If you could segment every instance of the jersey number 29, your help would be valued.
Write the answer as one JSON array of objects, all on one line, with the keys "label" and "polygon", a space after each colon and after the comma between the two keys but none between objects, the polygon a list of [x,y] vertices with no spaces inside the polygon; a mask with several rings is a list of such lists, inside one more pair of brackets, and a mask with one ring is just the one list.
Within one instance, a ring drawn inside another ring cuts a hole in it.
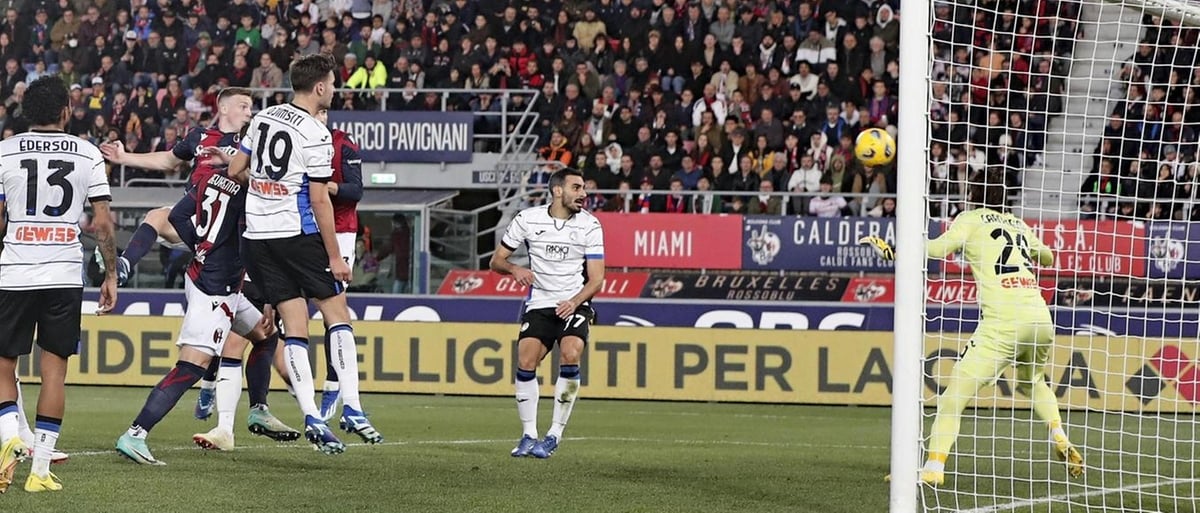
[{"label": "jersey number 29", "polygon": [[[74,162],[61,160],[50,160],[47,165],[53,172],[44,178],[50,187],[57,187],[62,189],[62,198],[59,204],[55,206],[47,205],[42,208],[42,213],[47,216],[58,217],[65,215],[72,205],[74,194],[74,187],[66,177],[75,170]],[[38,198],[41,185],[39,178],[39,162],[35,159],[25,159],[20,161],[20,167],[27,172],[26,216],[36,216],[38,212]]]},{"label": "jersey number 29", "polygon": [[[258,123],[258,141],[255,153],[257,160],[256,172],[264,174],[273,181],[279,181],[286,173],[288,164],[291,159],[293,148],[293,143],[288,133],[284,131],[276,131],[272,134],[268,134],[268,126],[264,123]],[[263,162],[269,160],[265,166]]]},{"label": "jersey number 29", "polygon": [[[1018,233],[1015,238],[1008,231],[1001,228],[996,228],[989,234],[993,240],[1005,239],[1005,245],[1000,256],[995,264],[994,270],[996,275],[1001,275],[1015,273],[1031,265],[1032,261],[1028,242],[1024,235]],[[1019,252],[1021,259],[1018,265],[1012,265],[1008,264],[1015,247]]]}]

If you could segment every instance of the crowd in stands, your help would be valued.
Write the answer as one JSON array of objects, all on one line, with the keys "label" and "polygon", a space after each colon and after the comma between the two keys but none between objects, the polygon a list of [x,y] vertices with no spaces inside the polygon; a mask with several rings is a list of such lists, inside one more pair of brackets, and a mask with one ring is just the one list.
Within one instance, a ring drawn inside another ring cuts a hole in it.
[{"label": "crowd in stands", "polygon": [[[860,130],[877,126],[897,135],[899,0],[45,0],[11,1],[0,26],[0,122],[5,132],[22,130],[19,103],[25,84],[44,73],[60,73],[73,85],[70,131],[98,143],[121,139],[131,152],[169,149],[191,129],[210,123],[218,90],[224,86],[288,87],[286,69],[294,56],[327,51],[340,63],[335,109],[441,110],[441,98],[420,88],[541,90],[535,101],[543,157],[582,170],[592,186],[607,190],[629,188],[630,194],[590,198],[593,208],[640,211],[755,212],[839,215],[893,212],[882,200],[895,190],[895,166],[862,167],[850,151]],[[1038,161],[1048,117],[1061,109],[1065,58],[1072,52],[1079,3],[1065,0],[980,0],[973,4],[939,3],[935,6],[931,169],[933,194],[959,195],[964,173],[990,165],[1007,166],[1013,184],[1020,184],[1020,169]],[[446,109],[500,112],[501,101],[526,102],[482,93],[451,96]],[[671,189],[741,191],[768,195],[672,196]],[[477,116],[476,133],[498,133],[504,125],[494,116]],[[780,202],[776,191],[809,193]],[[264,99],[267,104],[287,100],[281,92]],[[409,90],[388,95],[381,88]],[[642,199],[641,191],[660,192]]]},{"label": "crowd in stands", "polygon": [[1176,22],[1148,16],[1144,21],[1143,35],[1133,55],[1116,76],[1119,101],[1115,102],[1102,136],[1092,153],[1092,168],[1082,187],[1081,209],[1087,217],[1105,219],[1200,220],[1200,163],[1197,159],[1197,151],[1200,146],[1200,54],[1196,51],[1200,42],[1200,30],[1181,28]]}]

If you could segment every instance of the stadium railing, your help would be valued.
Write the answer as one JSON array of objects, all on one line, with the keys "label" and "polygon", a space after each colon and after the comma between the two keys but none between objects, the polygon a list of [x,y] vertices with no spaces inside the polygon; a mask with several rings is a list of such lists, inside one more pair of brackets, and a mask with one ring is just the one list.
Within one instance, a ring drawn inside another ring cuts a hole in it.
[{"label": "stadium railing", "polygon": [[[411,89],[377,88],[373,89],[337,89],[334,94],[349,93],[377,95],[379,99],[379,108],[373,111],[388,112],[387,106],[390,95],[411,93],[419,96],[431,93],[439,96],[439,107],[442,112],[459,100],[466,100],[482,94],[493,95],[496,110],[479,111],[471,110],[478,118],[497,118],[498,133],[474,132],[475,145],[486,144],[488,150],[503,154],[526,150],[532,146],[528,142],[529,123],[536,122],[537,115],[532,109],[541,91],[504,89],[451,89],[431,88]],[[183,187],[188,181],[184,178],[160,178],[130,177],[131,173],[127,166],[114,166],[112,173],[117,175],[117,184],[121,186],[150,186]],[[283,93],[285,102],[293,91],[287,88],[250,88],[254,94],[256,111],[277,103],[275,99],[276,93]],[[519,107],[512,104],[513,96],[528,98]]]}]

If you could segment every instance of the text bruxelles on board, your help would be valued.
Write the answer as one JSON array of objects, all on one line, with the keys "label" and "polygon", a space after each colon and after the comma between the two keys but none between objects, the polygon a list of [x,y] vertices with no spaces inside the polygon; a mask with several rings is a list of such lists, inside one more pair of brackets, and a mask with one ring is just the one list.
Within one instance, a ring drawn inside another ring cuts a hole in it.
[{"label": "text bruxelles on board", "polygon": [[[803,339],[790,330],[756,330],[595,326],[581,376],[590,398],[889,405],[893,338],[892,333],[825,331]],[[355,324],[363,391],[511,396],[516,348],[514,327],[496,324],[361,322]],[[1047,378],[1066,407],[1134,411],[1196,411],[1200,388],[1191,384],[1200,367],[1193,363],[1200,354],[1200,341],[1115,337],[1059,336]],[[181,322],[179,317],[140,317],[136,324],[117,317],[87,317],[79,355],[71,360],[69,384],[152,386],[174,363],[174,342]],[[926,341],[925,399],[932,399],[966,339],[966,334],[930,334]],[[980,406],[1028,406],[1028,400],[1015,397],[1011,370],[981,399]],[[539,372],[545,393],[552,394],[553,358],[547,358]],[[35,381],[36,362],[21,361],[20,376]],[[312,322],[312,333],[321,333],[320,322]],[[314,361],[324,352],[311,351]]]}]

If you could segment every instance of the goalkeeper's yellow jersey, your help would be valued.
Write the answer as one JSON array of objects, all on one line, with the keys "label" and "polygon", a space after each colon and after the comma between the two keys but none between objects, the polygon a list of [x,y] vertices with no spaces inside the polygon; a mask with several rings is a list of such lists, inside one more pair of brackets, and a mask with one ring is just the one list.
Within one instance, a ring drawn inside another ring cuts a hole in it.
[{"label": "goalkeeper's yellow jersey", "polygon": [[941,258],[960,250],[970,267],[978,289],[978,299],[983,319],[989,321],[1040,321],[1050,314],[1039,288],[1037,276],[1032,268],[1035,261],[1044,266],[1053,265],[1053,253],[1024,221],[1012,215],[987,208],[980,208],[959,214],[948,231],[928,243],[927,254],[930,258]]}]

